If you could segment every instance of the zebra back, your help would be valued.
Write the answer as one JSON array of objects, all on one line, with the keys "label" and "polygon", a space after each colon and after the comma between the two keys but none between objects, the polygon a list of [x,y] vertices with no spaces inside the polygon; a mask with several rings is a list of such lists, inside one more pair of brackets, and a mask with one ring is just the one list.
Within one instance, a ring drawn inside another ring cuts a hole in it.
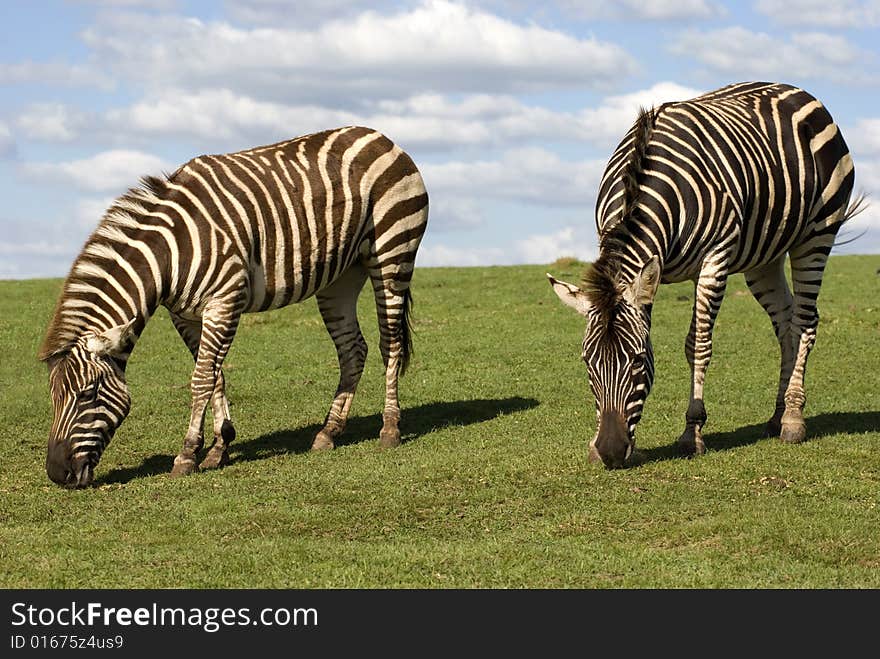
[{"label": "zebra back", "polygon": [[262,311],[301,301],[329,285],[357,260],[372,260],[379,276],[410,280],[414,254],[425,229],[428,198],[421,176],[411,158],[383,134],[365,127],[350,126],[227,154],[195,157],[166,178],[148,177],[114,202],[76,259],[67,278],[38,356],[45,360],[88,331],[102,331],[135,318],[134,333],[137,337],[160,303],[183,317],[199,318],[207,301],[236,286],[245,291],[244,311]]},{"label": "zebra back", "polygon": [[729,233],[726,224],[734,220],[740,230],[739,246],[731,265],[731,272],[744,271],[779,257],[793,245],[809,240],[816,232],[838,230],[841,219],[836,210],[852,190],[854,171],[849,151],[835,123],[822,103],[800,88],[778,83],[752,82],[731,85],[687,101],[664,104],[655,109],[642,110],[610,158],[600,184],[596,207],[596,224],[601,242],[618,239],[635,246],[636,260],[642,263],[653,253],[663,260],[665,281],[693,278],[702,259]]}]

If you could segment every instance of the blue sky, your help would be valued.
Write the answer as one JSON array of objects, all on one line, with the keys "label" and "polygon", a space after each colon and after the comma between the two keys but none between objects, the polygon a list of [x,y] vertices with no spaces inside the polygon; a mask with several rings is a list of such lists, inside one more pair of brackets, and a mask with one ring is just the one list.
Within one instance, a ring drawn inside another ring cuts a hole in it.
[{"label": "blue sky", "polygon": [[880,253],[880,0],[759,0],[740,2],[705,0],[558,0],[554,2],[420,0],[392,2],[345,0],[190,2],[183,0],[81,0],[34,2],[6,0],[0,6],[0,195],[0,279],[62,276],[111,201],[145,174],[171,170],[196,155],[236,150],[355,122],[382,130],[411,154],[423,172],[431,199],[430,224],[417,261],[420,266],[548,263],[560,256],[596,257],[593,209],[596,189],[606,160],[642,105],[684,98],[741,80],[773,80],[802,86],[824,102],[841,127],[856,162],[857,188],[873,194],[874,204],[854,221],[846,236],[861,236],[835,253]]}]

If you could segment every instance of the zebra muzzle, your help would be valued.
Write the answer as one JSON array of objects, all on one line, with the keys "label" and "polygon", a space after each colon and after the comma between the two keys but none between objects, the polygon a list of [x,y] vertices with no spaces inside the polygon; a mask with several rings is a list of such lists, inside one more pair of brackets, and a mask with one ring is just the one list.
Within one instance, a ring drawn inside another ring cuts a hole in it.
[{"label": "zebra muzzle", "polygon": [[63,441],[50,441],[48,446],[46,466],[46,471],[49,478],[57,484],[69,488],[82,488],[91,485],[93,480],[95,460],[88,454],[78,456],[71,460],[67,443]]},{"label": "zebra muzzle", "polygon": [[605,467],[610,469],[623,467],[626,460],[632,452],[632,443],[625,419],[619,412],[607,410],[601,413],[598,430],[595,439],[591,442],[589,458],[592,461],[601,461]]},{"label": "zebra muzzle", "polygon": [[90,461],[86,460],[71,472],[71,478],[68,483],[68,487],[75,488],[82,488],[90,486],[92,484],[94,468]]},{"label": "zebra muzzle", "polygon": [[71,462],[68,448],[65,442],[50,440],[47,449],[46,471],[48,476],[54,483],[65,486],[69,485],[72,475]]}]

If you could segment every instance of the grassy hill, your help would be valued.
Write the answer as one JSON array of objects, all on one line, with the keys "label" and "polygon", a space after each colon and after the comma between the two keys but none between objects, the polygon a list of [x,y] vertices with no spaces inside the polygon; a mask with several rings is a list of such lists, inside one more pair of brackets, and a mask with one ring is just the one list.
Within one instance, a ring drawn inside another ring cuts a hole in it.
[{"label": "grassy hill", "polygon": [[384,452],[377,445],[384,391],[373,300],[367,289],[361,299],[361,324],[372,350],[341,447],[314,455],[307,450],[327,410],[337,382],[336,357],[313,300],[278,311],[244,317],[225,369],[238,436],[228,468],[174,480],[167,477],[188,423],[190,357],[163,310],[151,321],[132,355],[128,375],[134,406],[96,470],[96,488],[69,492],[50,483],[43,468],[51,412],[45,367],[34,357],[61,285],[60,280],[0,281],[0,447],[0,587],[467,588],[573,587],[880,588],[880,275],[880,255],[831,257],[819,302],[822,319],[807,375],[807,442],[793,447],[760,436],[774,405],[779,355],[769,321],[738,276],[733,278],[717,324],[714,354],[706,384],[708,454],[694,460],[677,459],[673,445],[684,426],[689,374],[682,350],[692,303],[691,284],[662,286],[653,314],[657,380],[636,435],[642,464],[612,473],[587,462],[587,444],[595,428],[593,404],[579,352],[584,322],[554,297],[543,272],[577,282],[583,264],[564,262],[548,266],[418,269],[414,281],[415,359],[401,386],[403,446]]}]

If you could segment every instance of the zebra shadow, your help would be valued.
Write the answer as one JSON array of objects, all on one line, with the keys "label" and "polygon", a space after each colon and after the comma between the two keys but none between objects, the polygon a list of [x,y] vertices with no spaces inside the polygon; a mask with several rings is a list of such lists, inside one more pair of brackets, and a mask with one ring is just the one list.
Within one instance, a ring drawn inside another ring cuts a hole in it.
[{"label": "zebra shadow", "polygon": [[[880,432],[880,411],[868,412],[829,412],[806,418],[807,432],[806,442],[821,440],[824,437],[839,434],[861,434],[871,432]],[[747,425],[732,431],[717,433],[706,433],[704,437],[708,452],[728,450],[757,443],[761,441],[780,441],[775,437],[767,437],[765,433],[765,423]],[[637,449],[639,456],[634,462],[633,466],[650,462],[685,458],[675,444],[665,446]]]},{"label": "zebra shadow", "polygon": [[[400,427],[402,443],[409,443],[433,431],[447,427],[465,426],[483,422],[500,416],[531,409],[539,405],[539,401],[531,398],[512,397],[500,399],[477,399],[431,403],[403,409]],[[252,439],[232,443],[230,451],[230,464],[266,459],[274,456],[292,453],[299,454],[309,451],[314,437],[324,425],[317,423],[294,429],[277,430]],[[145,459],[139,466],[114,469],[96,480],[96,485],[127,482],[136,479],[170,472],[175,456],[156,454]],[[345,431],[335,442],[337,447],[352,445],[371,440],[377,440],[382,426],[381,413],[367,416],[357,416],[349,418]]]}]

